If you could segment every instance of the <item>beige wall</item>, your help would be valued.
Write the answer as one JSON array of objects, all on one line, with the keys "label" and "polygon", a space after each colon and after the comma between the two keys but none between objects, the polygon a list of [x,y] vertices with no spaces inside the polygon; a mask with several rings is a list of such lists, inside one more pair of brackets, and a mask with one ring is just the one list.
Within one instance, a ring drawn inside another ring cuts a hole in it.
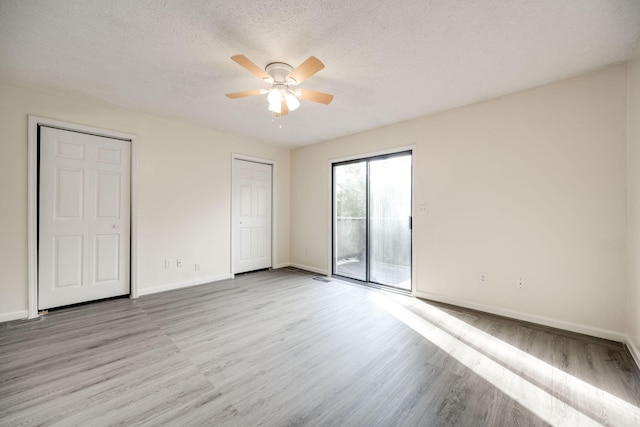
[{"label": "beige wall", "polygon": [[[626,262],[626,178],[625,169],[626,117],[625,68],[624,64],[497,99],[294,150],[291,155],[291,263],[322,272],[329,271],[329,160],[402,146],[415,145],[414,205],[427,205],[427,214],[414,216],[415,283],[417,295],[601,336],[623,340],[625,329]],[[489,273],[489,285],[479,285],[479,272]],[[515,285],[519,277],[526,279],[526,291],[517,290]]]},{"label": "beige wall", "polygon": [[629,232],[628,247],[628,276],[629,282],[627,331],[629,336],[629,346],[640,367],[640,41],[636,47],[634,56],[627,66],[627,138],[628,144],[627,148],[628,184],[628,228]]},{"label": "beige wall", "polygon": [[[275,211],[276,265],[289,265],[289,150],[259,143],[176,122],[117,108],[95,100],[42,90],[0,84],[0,197],[2,201],[0,229],[0,269],[2,273],[0,307],[0,319],[7,320],[27,312],[27,116],[31,115],[135,134],[139,142],[138,205],[138,277],[140,293],[147,293],[173,286],[217,279],[230,275],[230,226],[231,158],[234,153],[275,160],[277,164]],[[183,258],[186,267],[164,269],[164,258]],[[196,272],[192,265],[197,262],[201,264],[201,272]]]},{"label": "beige wall", "polygon": [[[329,272],[329,168],[330,160],[414,145],[415,176],[414,205],[427,205],[427,214],[414,216],[415,283],[418,295],[620,340],[627,332],[636,346],[640,341],[640,263],[634,263],[640,242],[634,214],[640,209],[640,121],[632,119],[640,112],[640,66],[637,59],[627,66],[618,66],[504,97],[291,151],[291,170],[288,150],[118,108],[99,101],[44,90],[0,84],[0,216],[0,266],[2,270],[0,320],[27,311],[27,114],[136,134],[139,138],[138,249],[139,286],[142,293],[230,275],[230,194],[231,152],[276,160],[276,265],[293,264],[321,272]],[[164,269],[163,259],[182,257],[186,264],[202,263],[201,273],[188,268]],[[629,197],[629,287],[627,283],[626,198]],[[481,287],[477,280],[480,272],[489,272],[489,284]],[[514,285],[520,276],[527,280],[527,289],[519,292]],[[629,149],[629,191],[627,196],[625,149]],[[627,295],[629,315],[625,317]]]}]

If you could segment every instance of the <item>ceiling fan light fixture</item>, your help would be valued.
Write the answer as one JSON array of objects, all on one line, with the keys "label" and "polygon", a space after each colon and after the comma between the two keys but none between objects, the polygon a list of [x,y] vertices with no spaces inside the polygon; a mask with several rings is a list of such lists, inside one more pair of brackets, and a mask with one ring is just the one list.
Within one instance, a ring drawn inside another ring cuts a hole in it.
[{"label": "ceiling fan light fixture", "polygon": [[277,114],[280,114],[281,112],[281,105],[282,105],[280,101],[276,102],[271,102],[270,101],[268,110],[273,112]]},{"label": "ceiling fan light fixture", "polygon": [[282,108],[282,102],[283,98],[282,91],[275,85],[269,92],[267,98],[269,105],[268,110],[273,112],[280,115]]},{"label": "ceiling fan light fixture", "polygon": [[285,101],[287,106],[289,110],[293,111],[297,109],[300,105],[300,103],[296,96],[290,93],[287,93],[285,97]]},{"label": "ceiling fan light fixture", "polygon": [[269,92],[267,99],[270,105],[276,103],[280,104],[282,97],[280,90],[278,88],[274,87]]}]

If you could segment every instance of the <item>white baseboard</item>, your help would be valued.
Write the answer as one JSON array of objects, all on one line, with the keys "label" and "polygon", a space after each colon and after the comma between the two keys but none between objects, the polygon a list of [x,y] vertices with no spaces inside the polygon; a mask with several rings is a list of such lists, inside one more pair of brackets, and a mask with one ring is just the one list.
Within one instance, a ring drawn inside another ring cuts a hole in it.
[{"label": "white baseboard", "polygon": [[293,267],[304,270],[316,273],[321,275],[328,276],[329,274],[326,269],[321,269],[313,267],[295,263],[290,263],[290,266]]},{"label": "white baseboard", "polygon": [[288,263],[281,263],[273,266],[272,269],[276,269],[289,267],[291,265]]},{"label": "white baseboard", "polygon": [[223,274],[225,275],[213,276],[215,277],[202,278],[189,281],[170,284],[157,286],[153,287],[143,288],[138,290],[138,296],[153,294],[161,292],[189,287],[193,286],[202,285],[207,283],[219,281],[229,279],[234,276],[231,274]]},{"label": "white baseboard", "polygon": [[640,351],[636,345],[631,339],[631,338],[627,336],[625,343],[635,362],[639,369],[640,369]]},{"label": "white baseboard", "polygon": [[21,311],[17,311],[5,313],[0,313],[0,323],[5,322],[16,320],[25,319],[29,318],[28,317],[28,310],[23,310]]},{"label": "white baseboard", "polygon": [[493,314],[555,328],[587,335],[619,342],[626,343],[628,339],[626,335],[622,333],[605,329],[540,316],[533,315],[525,313],[465,301],[434,294],[416,291],[415,296],[421,298],[454,305]]}]

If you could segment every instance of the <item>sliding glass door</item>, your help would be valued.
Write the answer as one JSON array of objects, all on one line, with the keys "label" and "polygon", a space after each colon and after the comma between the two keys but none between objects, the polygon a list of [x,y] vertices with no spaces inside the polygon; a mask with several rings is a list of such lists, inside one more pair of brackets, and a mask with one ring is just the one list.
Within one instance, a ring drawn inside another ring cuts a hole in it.
[{"label": "sliding glass door", "polygon": [[411,291],[411,199],[412,177],[412,152],[403,152],[333,164],[333,274],[376,285],[386,286]]}]

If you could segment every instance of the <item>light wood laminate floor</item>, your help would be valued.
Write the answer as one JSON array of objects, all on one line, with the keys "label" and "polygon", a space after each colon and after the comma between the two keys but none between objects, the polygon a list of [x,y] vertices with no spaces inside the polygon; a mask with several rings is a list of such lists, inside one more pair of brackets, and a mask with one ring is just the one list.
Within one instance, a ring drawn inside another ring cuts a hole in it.
[{"label": "light wood laminate floor", "polygon": [[640,375],[626,348],[620,344],[371,289],[334,280],[328,283],[314,280],[311,275],[291,268],[240,275],[236,279],[142,297],[137,300],[118,299],[57,310],[34,321],[12,322],[0,325],[0,426],[61,425],[100,426],[104,425],[319,426],[437,426],[640,425]]}]

